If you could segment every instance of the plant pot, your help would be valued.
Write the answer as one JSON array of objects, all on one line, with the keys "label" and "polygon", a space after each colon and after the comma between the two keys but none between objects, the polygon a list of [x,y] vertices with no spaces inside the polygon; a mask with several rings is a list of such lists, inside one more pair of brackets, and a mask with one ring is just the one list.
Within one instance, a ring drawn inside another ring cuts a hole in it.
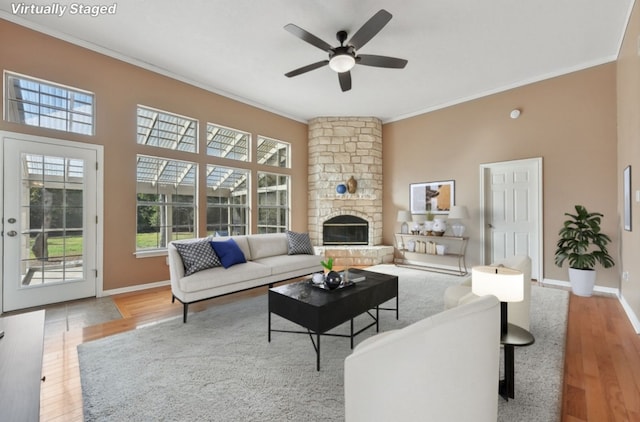
[{"label": "plant pot", "polygon": [[569,268],[569,277],[573,293],[579,296],[588,297],[592,296],[594,288],[596,277],[596,270],[583,270],[579,269]]}]

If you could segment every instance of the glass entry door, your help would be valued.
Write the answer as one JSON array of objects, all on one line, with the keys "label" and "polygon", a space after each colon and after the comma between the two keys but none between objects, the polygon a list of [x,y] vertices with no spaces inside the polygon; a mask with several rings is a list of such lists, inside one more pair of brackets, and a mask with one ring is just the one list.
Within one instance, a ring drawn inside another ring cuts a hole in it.
[{"label": "glass entry door", "polygon": [[3,311],[19,309],[87,297],[96,296],[97,266],[96,252],[97,232],[97,151],[93,148],[69,146],[69,142],[63,145],[6,137],[3,143],[4,179],[3,244],[4,255],[3,266]]}]

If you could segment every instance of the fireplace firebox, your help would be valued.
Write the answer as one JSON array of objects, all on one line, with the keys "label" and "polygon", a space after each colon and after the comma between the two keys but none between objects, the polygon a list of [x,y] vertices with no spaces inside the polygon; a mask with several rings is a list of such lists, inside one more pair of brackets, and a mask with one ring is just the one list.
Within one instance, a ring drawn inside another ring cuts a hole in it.
[{"label": "fireplace firebox", "polygon": [[369,241],[368,237],[369,231],[369,225],[367,221],[359,217],[352,215],[340,215],[327,220],[323,224],[323,245],[368,245]]}]

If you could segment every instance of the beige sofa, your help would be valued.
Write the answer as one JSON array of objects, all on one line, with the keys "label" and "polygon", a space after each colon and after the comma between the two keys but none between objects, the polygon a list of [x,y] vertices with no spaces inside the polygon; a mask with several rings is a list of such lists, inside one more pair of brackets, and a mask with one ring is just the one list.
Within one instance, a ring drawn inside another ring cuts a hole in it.
[{"label": "beige sofa", "polygon": [[[168,244],[168,257],[173,300],[177,299],[184,305],[183,314],[183,322],[187,321],[188,308],[189,304],[216,297],[274,283],[323,271],[321,263],[323,256],[306,254],[288,255],[289,245],[287,235],[282,233],[232,236],[244,255],[246,262],[234,265],[228,268],[220,266],[203,270],[185,276],[185,268],[181,256],[173,242]],[[229,237],[212,237],[211,241],[225,241]]]},{"label": "beige sofa", "polygon": [[[524,298],[522,302],[516,302],[508,303],[508,322],[521,327],[526,330],[530,329],[531,280],[531,259],[525,255],[516,255],[493,263],[492,266],[503,266],[509,268],[516,269],[523,272],[524,284]],[[444,295],[445,309],[449,309],[471,301],[477,299],[477,295],[473,294],[471,289],[472,277],[468,276],[461,284],[448,287]]]},{"label": "beige sofa", "polygon": [[402,329],[379,334],[364,341],[344,360],[345,422],[397,421],[462,421],[493,422],[497,421],[500,344],[500,308],[498,300],[493,296],[487,296],[422,320]]}]

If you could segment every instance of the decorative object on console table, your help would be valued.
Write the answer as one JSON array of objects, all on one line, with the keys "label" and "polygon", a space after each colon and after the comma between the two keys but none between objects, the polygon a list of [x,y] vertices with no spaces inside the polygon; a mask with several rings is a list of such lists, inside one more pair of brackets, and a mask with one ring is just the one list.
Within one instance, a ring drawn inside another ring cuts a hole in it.
[{"label": "decorative object on console table", "polygon": [[461,220],[465,220],[469,218],[469,214],[466,206],[462,205],[454,205],[451,210],[448,216],[448,221],[452,224],[450,224],[452,232],[454,236],[459,237],[463,236],[466,227],[462,224]]},{"label": "decorative object on console table", "polygon": [[524,328],[508,323],[507,302],[521,302],[524,298],[524,275],[522,271],[501,266],[478,266],[472,268],[472,292],[478,296],[491,295],[496,296],[501,303],[501,318],[500,322],[501,332],[501,342],[504,346],[504,380],[500,381],[499,390],[500,395],[506,400],[514,397],[515,372],[514,367],[514,347],[531,345],[534,341],[533,335]]},{"label": "decorative object on console table", "polygon": [[342,194],[346,193],[347,189],[347,188],[344,183],[343,185],[342,183],[336,186],[336,191],[337,193],[342,195]]},{"label": "decorative object on console table", "polygon": [[436,236],[440,236],[444,235],[445,231],[446,231],[447,225],[445,220],[440,218],[436,218],[433,223],[432,230],[432,234]]},{"label": "decorative object on console table", "polygon": [[397,216],[397,221],[402,223],[401,226],[401,233],[409,233],[409,229],[408,222],[412,220],[411,214],[409,211],[403,210],[399,210]]},{"label": "decorative object on console table", "polygon": [[346,186],[349,193],[352,194],[356,192],[357,188],[357,182],[353,176],[351,176],[348,180]]},{"label": "decorative object on console table", "polygon": [[419,234],[421,233],[423,229],[423,225],[426,221],[427,217],[425,214],[416,214],[412,216],[413,223],[412,232],[414,234]]}]

